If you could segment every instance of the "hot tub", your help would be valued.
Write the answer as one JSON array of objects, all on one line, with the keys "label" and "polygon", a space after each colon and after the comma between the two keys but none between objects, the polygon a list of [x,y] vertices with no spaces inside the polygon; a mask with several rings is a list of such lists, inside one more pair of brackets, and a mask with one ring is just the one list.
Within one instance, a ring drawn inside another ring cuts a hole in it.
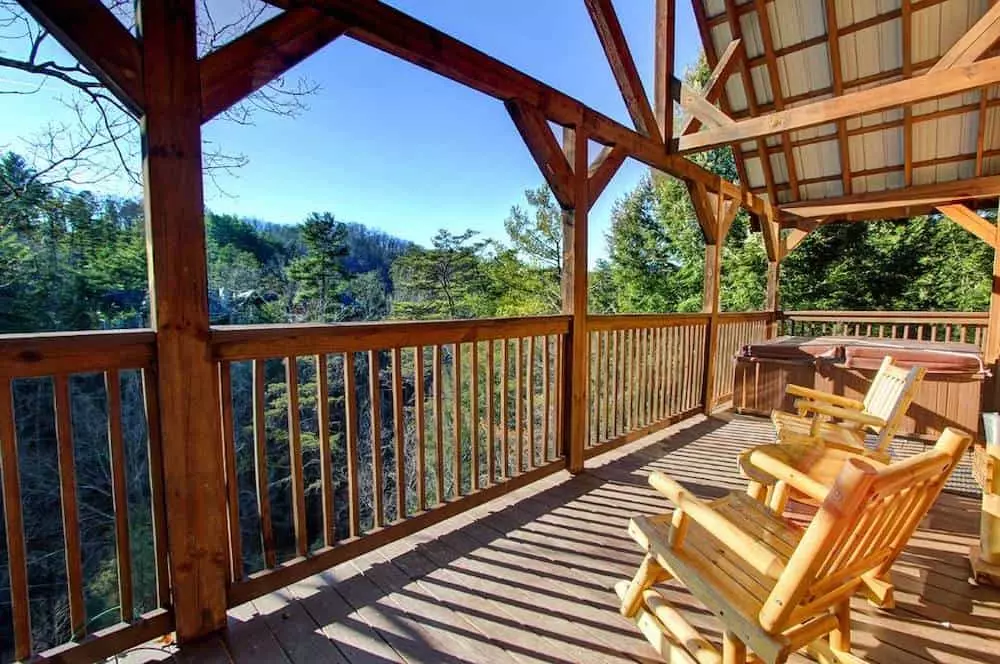
[{"label": "hot tub", "polygon": [[945,427],[952,426],[977,435],[980,425],[980,401],[982,384],[987,375],[979,348],[972,344],[844,337],[789,337],[785,336],[744,347],[737,358],[733,401],[737,412],[768,416],[773,409],[794,411],[794,398],[785,394],[786,385],[795,384],[862,400],[884,356],[891,354],[903,368],[919,364],[928,370],[898,434],[934,440]]}]

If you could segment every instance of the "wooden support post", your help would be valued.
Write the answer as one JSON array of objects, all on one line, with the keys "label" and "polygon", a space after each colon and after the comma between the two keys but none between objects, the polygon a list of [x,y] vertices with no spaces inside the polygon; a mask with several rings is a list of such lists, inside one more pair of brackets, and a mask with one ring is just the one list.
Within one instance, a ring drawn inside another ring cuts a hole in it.
[{"label": "wooden support post", "polygon": [[765,301],[765,311],[769,312],[772,316],[768,323],[767,330],[767,338],[772,338],[776,336],[780,326],[780,322],[778,318],[780,311],[779,289],[780,273],[780,263],[775,260],[769,260],[767,268],[767,287]]},{"label": "wooden support post", "polygon": [[[988,379],[981,404],[984,411],[1000,411],[1000,354],[1000,248],[995,248],[992,272],[992,283],[986,343],[985,348],[985,361],[992,371],[992,376]],[[1000,247],[1000,225],[994,229],[995,237],[994,247]]]},{"label": "wooden support post", "polygon": [[565,129],[563,141],[567,158],[573,169],[572,185],[574,208],[563,211],[563,254],[562,287],[563,313],[572,317],[570,331],[564,351],[563,412],[564,452],[570,472],[577,473],[583,471],[588,399],[588,375],[589,355],[587,321],[588,293],[587,224],[589,198],[587,136],[582,130]]},{"label": "wooden support post", "polygon": [[142,66],[146,105],[142,123],[145,195],[145,216],[153,326],[156,330],[159,404],[172,597],[178,638],[183,643],[226,627],[228,550],[225,477],[221,450],[217,379],[211,354],[208,310],[201,144],[201,89],[196,47],[195,0],[150,0],[137,3],[137,17],[142,47]]},{"label": "wooden support post", "polygon": [[718,347],[719,315],[719,293],[721,270],[721,240],[711,244],[706,244],[705,252],[703,312],[710,314],[710,319],[706,330],[704,351],[705,357],[703,364],[704,370],[702,389],[702,400],[703,410],[706,415],[710,415],[714,407],[715,393],[715,370]]}]

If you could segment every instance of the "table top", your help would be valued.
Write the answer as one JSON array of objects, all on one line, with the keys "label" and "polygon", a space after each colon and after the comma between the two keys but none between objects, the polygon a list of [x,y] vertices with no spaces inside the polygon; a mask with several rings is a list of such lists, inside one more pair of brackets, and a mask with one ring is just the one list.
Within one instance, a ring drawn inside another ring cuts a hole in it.
[{"label": "table top", "polygon": [[767,484],[774,484],[775,478],[751,464],[751,455],[755,452],[759,452],[794,469],[827,486],[832,486],[838,474],[848,460],[854,458],[863,460],[877,469],[883,468],[885,464],[875,460],[864,449],[851,446],[827,442],[816,444],[788,443],[777,443],[760,445],[747,450],[738,457],[739,467],[743,474],[751,480]]}]

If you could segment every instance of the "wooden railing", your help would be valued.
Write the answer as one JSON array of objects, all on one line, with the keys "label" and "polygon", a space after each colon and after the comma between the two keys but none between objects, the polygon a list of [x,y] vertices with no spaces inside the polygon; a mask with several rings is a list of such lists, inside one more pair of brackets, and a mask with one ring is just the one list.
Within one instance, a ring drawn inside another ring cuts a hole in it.
[{"label": "wooden railing", "polygon": [[788,311],[780,313],[781,334],[805,336],[842,335],[852,336],[942,342],[959,342],[972,343],[984,349],[988,318],[987,312],[946,312],[818,311]]},{"label": "wooden railing", "polygon": [[560,426],[561,380],[568,316],[530,319],[285,327],[220,328],[212,335],[219,366],[224,449],[228,482],[231,565],[230,606],[235,606],[413,532],[563,468]]},{"label": "wooden railing", "polygon": [[72,655],[73,661],[99,660],[173,630],[168,579],[156,381],[153,372],[155,337],[150,331],[106,333],[0,336],[0,479],[3,489],[5,544],[0,557],[0,588],[9,589],[9,619],[0,620],[0,659]]},{"label": "wooden railing", "polygon": [[719,338],[717,347],[714,376],[713,407],[726,403],[732,399],[737,355],[745,345],[767,339],[768,325],[773,318],[773,314],[766,312],[751,312],[747,313],[724,313],[719,316]]},{"label": "wooden railing", "polygon": [[703,352],[710,317],[704,314],[686,315],[662,315],[590,316],[587,323],[590,330],[589,406],[586,444],[590,455],[598,453],[606,447],[631,441],[699,411],[702,406],[702,385],[705,357]]},{"label": "wooden railing", "polygon": [[[211,333],[227,498],[228,602],[232,607],[347,560],[567,467],[570,442],[563,410],[571,391],[564,383],[571,344],[570,316],[525,319],[214,328]],[[76,660],[106,657],[173,630],[175,622],[170,599],[154,333],[124,332],[0,336],[0,446],[6,545],[0,552],[0,595],[9,586],[13,619],[0,621],[0,656],[22,659],[45,653]],[[588,408],[568,416],[586,418],[585,457],[592,457],[704,410],[710,315],[589,316]],[[763,337],[767,314],[723,314],[718,320],[714,406],[731,390],[731,359],[740,345]]]}]

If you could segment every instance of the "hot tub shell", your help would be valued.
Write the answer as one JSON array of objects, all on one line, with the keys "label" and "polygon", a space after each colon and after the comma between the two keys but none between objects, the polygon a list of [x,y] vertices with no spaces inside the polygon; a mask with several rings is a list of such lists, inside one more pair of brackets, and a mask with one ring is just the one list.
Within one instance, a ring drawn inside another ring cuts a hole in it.
[{"label": "hot tub shell", "polygon": [[785,394],[787,384],[795,384],[860,400],[864,397],[883,357],[891,354],[904,368],[918,364],[928,369],[899,431],[899,435],[935,440],[945,427],[952,426],[978,435],[980,426],[980,404],[983,382],[987,375],[979,348],[971,344],[843,337],[781,337],[750,345],[741,350],[736,362],[733,401],[737,412],[767,416],[775,409],[794,411],[794,398]]}]

